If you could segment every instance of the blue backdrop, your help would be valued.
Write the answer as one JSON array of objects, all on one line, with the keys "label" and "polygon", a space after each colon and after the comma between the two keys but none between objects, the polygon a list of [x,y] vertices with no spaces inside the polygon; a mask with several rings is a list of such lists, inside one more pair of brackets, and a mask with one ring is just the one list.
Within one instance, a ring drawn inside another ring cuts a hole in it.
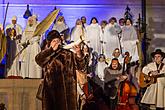
[{"label": "blue backdrop", "polygon": [[[6,5],[9,1],[10,4],[9,5],[7,16],[6,23],[5,25],[9,24],[11,21],[12,16],[15,15],[18,17],[18,24],[20,24],[23,28],[24,30],[26,23],[26,19],[23,18],[23,15],[26,10],[26,5],[29,4],[30,6],[30,10],[33,14],[37,14],[38,16],[38,20],[41,21],[53,10],[55,6],[60,9],[63,14],[63,15],[65,18],[66,22],[71,29],[75,24],[76,19],[80,18],[82,16],[86,16],[87,18],[87,23],[89,23],[91,18],[94,17],[98,18],[99,23],[102,20],[109,20],[109,18],[114,17],[115,17],[118,19],[119,19],[124,16],[125,9],[128,4],[131,9],[132,14],[133,13],[135,21],[138,17],[138,14],[141,13],[141,0],[78,0],[80,1],[76,0],[0,0],[0,23],[3,23],[4,18],[5,14]],[[6,63],[4,59],[2,63]]]}]

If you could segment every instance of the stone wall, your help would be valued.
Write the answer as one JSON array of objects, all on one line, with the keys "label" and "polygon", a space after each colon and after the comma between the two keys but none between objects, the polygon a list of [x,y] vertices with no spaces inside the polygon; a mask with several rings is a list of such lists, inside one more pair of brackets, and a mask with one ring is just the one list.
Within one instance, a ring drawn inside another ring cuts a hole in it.
[{"label": "stone wall", "polygon": [[149,61],[151,60],[150,53],[156,49],[159,48],[163,50],[165,53],[165,15],[164,17],[165,13],[165,1],[163,0],[159,0],[154,2],[154,0],[146,0],[148,5],[146,6],[147,10],[145,11],[147,11],[146,15],[147,27],[147,36],[150,40],[148,42],[149,44],[147,52],[148,53],[148,57],[147,57]]},{"label": "stone wall", "polygon": [[41,110],[41,101],[37,99],[36,98],[36,94],[40,80],[38,79],[0,79],[0,103],[4,103],[7,109],[8,110]]}]

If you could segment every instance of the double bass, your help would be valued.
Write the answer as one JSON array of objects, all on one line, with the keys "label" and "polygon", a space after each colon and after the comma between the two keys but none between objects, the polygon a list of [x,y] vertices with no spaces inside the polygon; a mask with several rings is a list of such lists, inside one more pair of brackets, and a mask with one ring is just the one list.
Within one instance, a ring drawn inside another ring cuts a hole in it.
[{"label": "double bass", "polygon": [[[139,110],[138,105],[136,105],[135,96],[136,98],[137,92],[135,86],[127,79],[121,82],[120,83],[118,89],[118,99],[117,110]],[[125,75],[130,72],[129,71],[128,65],[130,62],[131,58],[128,52],[126,52],[125,55],[123,66],[122,75]],[[125,66],[127,67],[125,72]]]}]

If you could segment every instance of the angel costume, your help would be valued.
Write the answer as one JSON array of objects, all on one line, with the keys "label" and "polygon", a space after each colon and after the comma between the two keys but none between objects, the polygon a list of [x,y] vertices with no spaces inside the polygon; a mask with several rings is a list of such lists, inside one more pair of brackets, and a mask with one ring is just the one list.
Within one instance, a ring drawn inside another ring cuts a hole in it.
[{"label": "angel costume", "polygon": [[[21,56],[21,72],[24,79],[25,77],[32,78],[41,78],[42,74],[41,75],[42,69],[36,64],[35,60],[35,56],[41,51],[39,43],[40,41],[40,36],[38,36],[32,37],[37,25],[37,24],[36,20],[32,17],[29,17],[27,26],[26,27],[23,33],[22,41],[21,42],[23,43],[28,42],[30,43],[27,47],[22,53]],[[33,22],[31,25],[28,23],[32,21]]]},{"label": "angel costume", "polygon": [[132,60],[130,61],[137,61],[139,59],[137,45],[138,40],[136,31],[134,27],[130,25],[131,26],[124,26],[122,29],[122,34],[121,39],[122,47],[124,52],[128,51],[132,57]]},{"label": "angel costume", "polygon": [[120,48],[119,36],[118,36],[121,30],[121,28],[116,24],[113,25],[109,23],[110,24],[106,25],[104,33],[104,38],[103,36],[105,44],[104,45],[105,54],[106,58],[108,58],[112,59],[112,55],[113,51],[117,48]]},{"label": "angel costume", "polygon": [[100,26],[97,22],[96,24],[90,24],[87,28],[87,42],[89,46],[89,47],[93,48],[93,51],[97,52],[99,56],[100,53],[101,55],[101,41],[100,43],[101,39],[102,31]]}]

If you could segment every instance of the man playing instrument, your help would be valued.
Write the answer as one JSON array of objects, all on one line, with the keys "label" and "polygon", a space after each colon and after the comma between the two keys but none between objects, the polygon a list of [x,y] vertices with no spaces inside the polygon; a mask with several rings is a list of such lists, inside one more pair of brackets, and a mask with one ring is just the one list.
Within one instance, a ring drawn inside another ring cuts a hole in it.
[{"label": "man playing instrument", "polygon": [[[147,88],[142,98],[141,103],[149,104],[151,108],[151,105],[156,107],[156,110],[164,110],[165,106],[165,78],[163,77],[161,78],[157,78],[157,82],[154,84],[152,84],[148,87]],[[149,73],[152,77],[152,75],[158,75],[164,73],[165,73],[165,68],[164,63],[162,63],[163,60],[165,56],[165,53],[160,50],[162,49],[156,49],[156,51],[151,53],[152,59],[153,57],[153,62],[150,63],[145,66],[142,70],[143,73],[148,75]]]},{"label": "man playing instrument", "polygon": [[117,105],[117,89],[119,85],[120,81],[122,81],[126,79],[127,77],[126,75],[122,75],[122,68],[117,58],[113,58],[111,62],[111,65],[110,66],[105,68],[104,72],[105,76],[104,77],[105,84],[104,89],[106,94],[109,98],[110,102],[110,108],[111,110],[115,110]]},{"label": "man playing instrument", "polygon": [[42,101],[43,107],[42,105],[42,110],[77,110],[77,87],[76,74],[76,70],[82,70],[82,68],[84,68],[85,61],[80,46],[76,45],[75,48],[75,52],[77,53],[74,53],[67,49],[62,48],[61,41],[62,41],[59,32],[55,30],[49,32],[47,39],[50,43],[50,44],[49,48],[42,51],[37,55],[35,59],[38,65],[39,65],[44,68],[44,82],[43,80],[44,85],[42,95]]}]

